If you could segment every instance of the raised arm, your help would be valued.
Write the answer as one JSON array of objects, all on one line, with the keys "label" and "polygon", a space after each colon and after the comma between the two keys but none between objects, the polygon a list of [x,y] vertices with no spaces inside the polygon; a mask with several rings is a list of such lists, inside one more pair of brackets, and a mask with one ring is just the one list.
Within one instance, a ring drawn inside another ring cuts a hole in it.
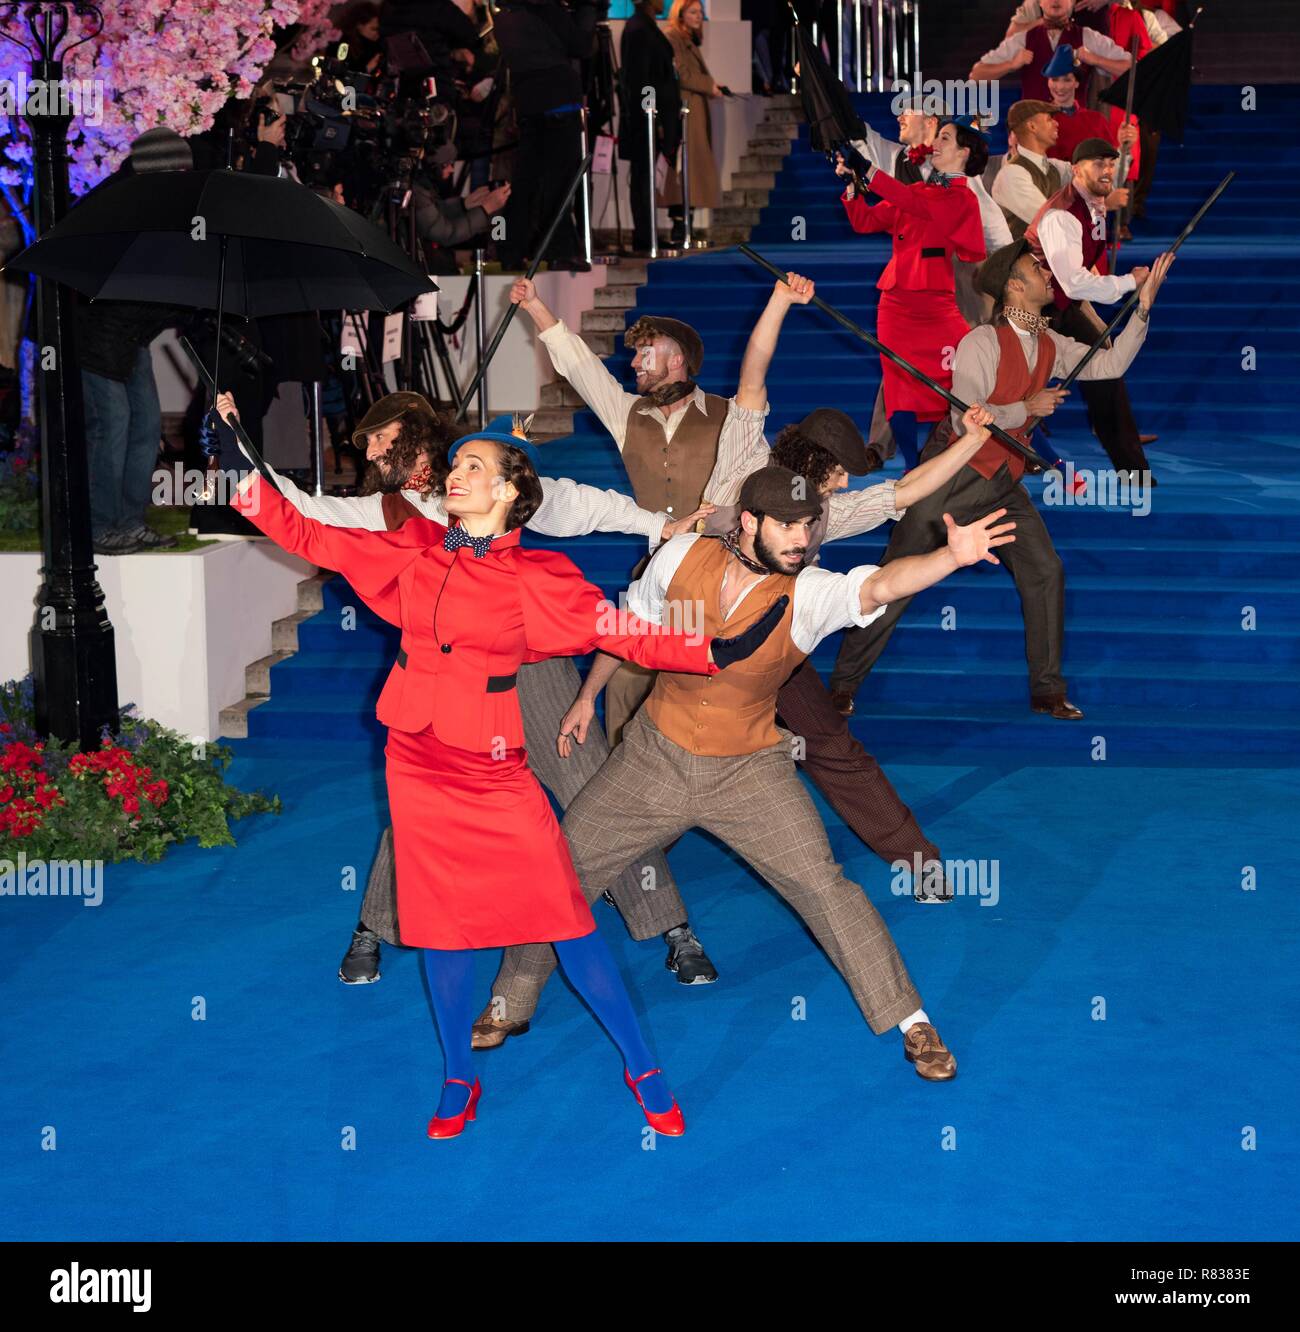
[{"label": "raised arm", "polygon": [[742,361],[735,401],[742,408],[761,411],[767,404],[766,378],[786,315],[793,304],[807,305],[814,297],[814,283],[810,279],[789,271],[784,281],[778,279],[763,311],[751,332]]},{"label": "raised arm", "polygon": [[532,318],[556,371],[568,381],[602,422],[621,452],[625,441],[628,414],[637,399],[636,395],[627,393],[582,338],[555,317],[536,295],[536,287],[530,279],[522,278],[513,283],[510,300],[520,305]]}]

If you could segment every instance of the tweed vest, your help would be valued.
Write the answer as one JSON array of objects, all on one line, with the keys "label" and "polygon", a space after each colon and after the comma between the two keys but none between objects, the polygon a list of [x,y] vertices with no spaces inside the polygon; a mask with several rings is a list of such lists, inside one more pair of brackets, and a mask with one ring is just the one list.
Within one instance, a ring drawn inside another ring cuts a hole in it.
[{"label": "tweed vest", "polygon": [[677,519],[697,509],[716,462],[718,443],[728,409],[728,400],[715,395],[705,394],[706,411],[703,415],[691,404],[682,410],[682,418],[669,441],[662,423],[640,410],[653,404],[649,395],[638,399],[629,412],[622,457],[638,506],[655,512],[664,511]]},{"label": "tweed vest", "polygon": [[[1041,169],[1022,155],[1005,163],[1003,169],[1021,168],[1027,173],[1044,200],[1050,198],[1059,188],[1059,176],[1050,164]],[[1003,207],[1002,211],[1008,224],[1013,240],[1020,240],[1024,235],[1028,225],[1026,221]]]},{"label": "tweed vest", "polygon": [[655,726],[669,739],[690,753],[714,756],[738,756],[769,748],[782,740],[775,724],[777,692],[807,656],[791,641],[796,577],[773,574],[762,580],[747,593],[730,618],[723,622],[720,606],[720,589],[729,554],[720,540],[701,536],[695,541],[670,582],[666,596],[667,603],[690,603],[703,608],[703,633],[733,636],[756,622],[783,593],[791,598],[783,619],[754,655],[712,676],[659,671],[645,707]]}]

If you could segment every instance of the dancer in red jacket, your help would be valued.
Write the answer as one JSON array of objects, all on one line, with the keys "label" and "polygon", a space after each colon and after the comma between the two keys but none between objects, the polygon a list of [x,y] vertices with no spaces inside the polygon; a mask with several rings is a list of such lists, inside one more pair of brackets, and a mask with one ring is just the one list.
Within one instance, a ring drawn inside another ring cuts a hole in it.
[{"label": "dancer in red jacket", "polygon": [[[684,1131],[683,1117],[646,1045],[622,979],[598,933],[549,802],[527,765],[514,676],[522,662],[601,649],[653,668],[709,674],[756,651],[780,618],[779,613],[734,639],[709,638],[696,627],[668,633],[613,608],[564,555],[522,548],[519,529],[541,503],[541,488],[527,442],[511,435],[484,432],[458,440],[451,450],[444,502],[453,526],[414,516],[394,533],[333,528],[307,518],[251,472],[233,504],[278,545],[316,564],[340,571],[374,612],[402,629],[401,650],[378,701],[377,716],[388,727],[387,780],[396,858],[398,909],[404,941],[421,948],[446,1061],[442,1098],[427,1131],[432,1138],[456,1136],[475,1115],[481,1089],[470,1064],[474,950],[528,942],[552,942],[567,975],[621,1049],[627,1081],[653,1128],[674,1135]],[[218,408],[227,416],[232,404],[223,397]]]},{"label": "dancer in red jacket", "polygon": [[[983,260],[986,252],[978,198],[967,184],[967,176],[978,176],[987,164],[988,153],[983,134],[963,119],[946,121],[939,130],[930,160],[933,170],[928,180],[905,185],[873,166],[867,178],[869,189],[882,200],[873,207],[854,189],[849,168],[840,159],[836,173],[850,178],[842,198],[850,223],[858,233],[887,232],[893,236],[893,254],[878,282],[877,335],[883,343],[943,385],[950,388],[952,355],[970,328],[958,309],[955,295],[953,257],[969,262]],[[948,413],[947,402],[882,356],[885,409],[899,449],[909,469],[918,463],[917,422],[936,423]]]}]

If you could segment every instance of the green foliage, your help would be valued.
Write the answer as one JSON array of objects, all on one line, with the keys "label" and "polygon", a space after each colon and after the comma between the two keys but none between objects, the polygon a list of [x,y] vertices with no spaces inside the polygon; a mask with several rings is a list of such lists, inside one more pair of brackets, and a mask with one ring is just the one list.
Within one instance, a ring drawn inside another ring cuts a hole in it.
[{"label": "green foliage", "polygon": [[169,844],[195,839],[204,847],[236,844],[230,823],[251,814],[282,811],[279,797],[241,791],[224,780],[233,755],[228,747],[189,739],[159,724],[124,712],[117,735],[105,737],[100,750],[81,753],[78,748],[52,739],[42,743],[35,734],[31,677],[0,687],[0,855],[11,859],[21,850],[31,859],[158,861]]}]

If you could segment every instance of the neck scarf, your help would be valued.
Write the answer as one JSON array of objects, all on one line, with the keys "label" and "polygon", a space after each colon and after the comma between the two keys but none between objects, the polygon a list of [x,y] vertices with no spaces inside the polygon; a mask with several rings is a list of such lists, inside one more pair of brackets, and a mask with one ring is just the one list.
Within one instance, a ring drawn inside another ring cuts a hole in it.
[{"label": "neck scarf", "polygon": [[738,547],[739,529],[721,536],[723,547],[747,569],[753,572],[765,575],[771,575],[773,571],[762,564],[747,557]]},{"label": "neck scarf", "polygon": [[686,397],[694,394],[697,386],[693,380],[686,380],[658,386],[646,395],[654,406],[662,409]]},{"label": "neck scarf", "polygon": [[907,148],[907,159],[914,165],[921,165],[934,151],[934,146],[929,144],[921,144]]},{"label": "neck scarf", "polygon": [[1009,322],[1029,332],[1040,332],[1046,330],[1050,325],[1049,318],[1019,307],[1007,306],[1003,308],[1003,313]]}]

